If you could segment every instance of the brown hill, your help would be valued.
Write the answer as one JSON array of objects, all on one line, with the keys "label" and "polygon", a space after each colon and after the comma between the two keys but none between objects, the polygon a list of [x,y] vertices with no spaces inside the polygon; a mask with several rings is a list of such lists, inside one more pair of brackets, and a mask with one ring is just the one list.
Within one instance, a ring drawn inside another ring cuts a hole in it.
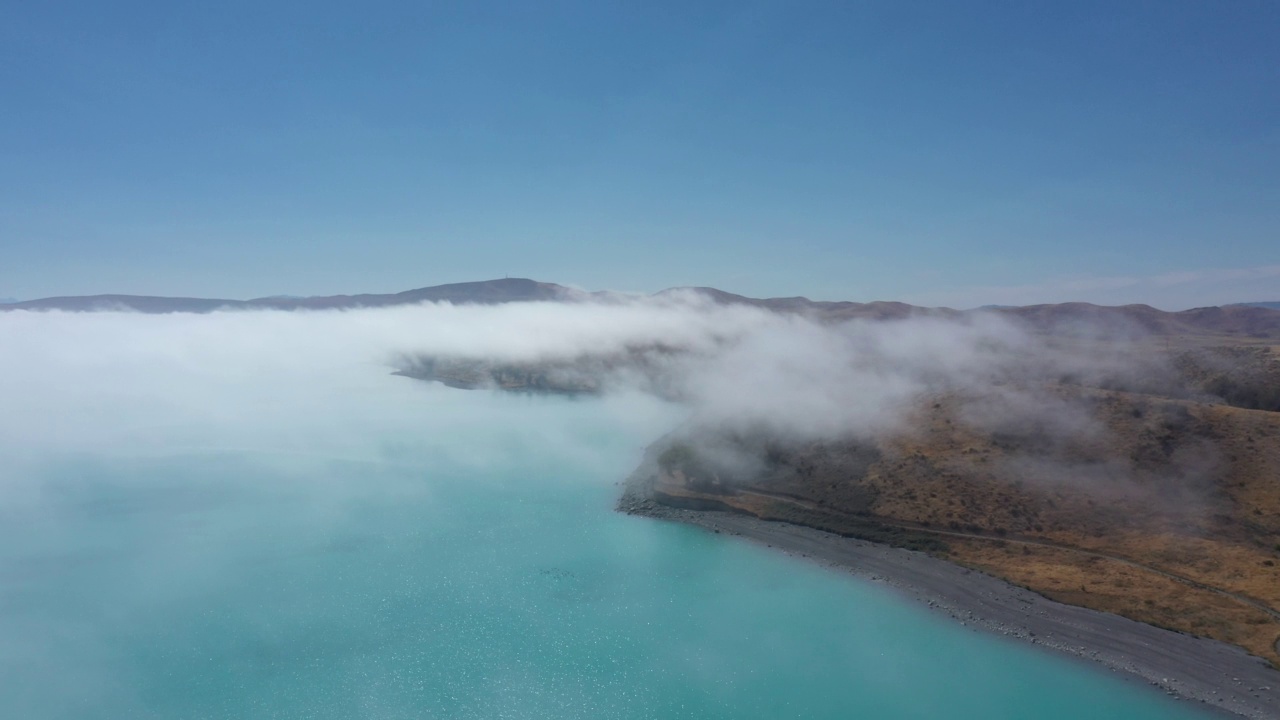
[{"label": "brown hill", "polygon": [[[1280,626],[1280,413],[1070,385],[1044,387],[1045,398],[1087,412],[1088,423],[990,423],[971,412],[976,398],[950,393],[922,401],[910,431],[878,438],[789,444],[768,437],[672,435],[644,491],[662,503],[694,509],[726,509],[928,551],[989,572],[1061,601],[1115,613],[1153,624],[1234,643],[1279,664]],[[736,449],[753,462],[722,463],[726,448]]]},{"label": "brown hill", "polygon": [[1150,336],[1181,336],[1199,338],[1216,338],[1231,342],[1280,341],[1280,309],[1247,305],[1200,308],[1176,312],[1163,311],[1147,305],[1101,306],[1083,302],[988,308],[964,311],[916,306],[904,303],[879,301],[867,303],[815,301],[802,297],[756,299],[703,287],[679,289],[702,294],[721,304],[746,304],[781,312],[802,313],[829,321],[860,319],[882,320],[924,316],[953,318],[978,313],[992,313],[1009,318],[1040,333],[1053,335],[1119,338],[1138,338]]},{"label": "brown hill", "polygon": [[1114,337],[1169,336],[1216,337],[1232,341],[1273,340],[1280,338],[1280,312],[1266,308],[1242,306],[1200,308],[1177,312],[1162,311],[1147,305],[1138,304],[1112,307],[1073,302],[1069,303],[993,309],[993,312],[1015,319],[1041,332],[1058,335],[1086,334],[1092,336],[1102,335]]}]

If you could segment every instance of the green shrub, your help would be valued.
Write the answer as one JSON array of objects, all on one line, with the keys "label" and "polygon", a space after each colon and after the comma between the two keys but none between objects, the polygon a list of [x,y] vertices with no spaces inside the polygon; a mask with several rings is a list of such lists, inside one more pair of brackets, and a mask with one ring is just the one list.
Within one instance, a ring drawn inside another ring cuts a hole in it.
[{"label": "green shrub", "polygon": [[658,462],[661,468],[668,471],[686,469],[696,462],[696,455],[691,447],[682,443],[675,443],[670,446],[659,455]]}]

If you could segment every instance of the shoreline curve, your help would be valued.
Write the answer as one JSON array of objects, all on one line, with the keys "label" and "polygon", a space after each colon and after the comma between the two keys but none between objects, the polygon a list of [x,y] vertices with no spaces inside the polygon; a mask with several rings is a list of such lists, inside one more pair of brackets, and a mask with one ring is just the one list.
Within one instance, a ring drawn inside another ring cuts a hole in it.
[{"label": "shoreline curve", "polygon": [[1280,719],[1280,671],[1237,647],[1213,640],[1186,635],[1102,612],[1060,603],[995,577],[915,551],[845,537],[806,527],[717,510],[689,510],[664,506],[627,488],[618,502],[617,510],[627,514],[692,525],[714,533],[731,535],[820,565],[884,584],[912,600],[975,629],[1019,640],[1075,659],[1097,663],[1130,679],[1148,684],[1224,718]]}]

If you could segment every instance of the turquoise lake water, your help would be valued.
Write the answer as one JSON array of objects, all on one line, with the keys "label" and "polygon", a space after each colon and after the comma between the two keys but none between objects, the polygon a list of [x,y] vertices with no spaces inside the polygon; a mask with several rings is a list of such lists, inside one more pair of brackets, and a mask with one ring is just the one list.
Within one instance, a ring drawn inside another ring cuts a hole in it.
[{"label": "turquoise lake water", "polygon": [[624,421],[620,409],[606,403],[521,399],[431,389],[419,391],[424,410],[421,432],[370,423],[365,430],[249,438],[256,433],[157,429],[166,442],[116,441],[108,448],[25,458],[23,491],[11,497],[0,519],[0,709],[12,719],[494,718],[527,719],[684,718],[1122,718],[1130,720],[1204,717],[1144,686],[960,626],[899,598],[889,590],[721,536],[611,512],[617,481],[628,473],[656,428],[675,418],[655,409],[644,423]]}]

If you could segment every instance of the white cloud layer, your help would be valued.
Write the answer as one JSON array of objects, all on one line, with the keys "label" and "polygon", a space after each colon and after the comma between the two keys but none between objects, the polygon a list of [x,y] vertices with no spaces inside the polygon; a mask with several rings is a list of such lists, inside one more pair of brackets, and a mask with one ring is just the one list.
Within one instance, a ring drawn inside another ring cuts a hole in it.
[{"label": "white cloud layer", "polygon": [[697,295],[677,295],[599,303],[521,303],[493,306],[425,305],[368,310],[299,312],[256,311],[185,314],[18,312],[0,313],[0,449],[12,460],[0,471],[14,477],[21,462],[38,463],[60,453],[248,450],[297,458],[319,453],[336,457],[394,459],[407,448],[464,463],[484,463],[493,448],[458,440],[472,430],[482,436],[494,412],[529,413],[526,424],[500,445],[513,455],[537,446],[580,459],[590,453],[589,432],[567,409],[560,418],[545,417],[555,407],[572,408],[572,403],[534,405],[491,393],[466,393],[390,375],[406,355],[444,355],[526,363],[614,353],[656,344],[685,350],[659,359],[659,371],[685,402],[683,410],[642,394],[621,375],[603,400],[619,424],[653,439],[679,424],[681,414],[702,428],[767,432],[780,438],[823,439],[901,431],[923,394],[956,391],[983,399],[980,414],[989,418],[1011,405],[1019,418],[1040,405],[1035,384],[1065,373],[1096,379],[1135,372],[1130,354],[1113,346],[1111,354],[1053,349],[1001,318],[980,314],[956,321],[931,318],[831,325],[749,307],[716,305]]}]

